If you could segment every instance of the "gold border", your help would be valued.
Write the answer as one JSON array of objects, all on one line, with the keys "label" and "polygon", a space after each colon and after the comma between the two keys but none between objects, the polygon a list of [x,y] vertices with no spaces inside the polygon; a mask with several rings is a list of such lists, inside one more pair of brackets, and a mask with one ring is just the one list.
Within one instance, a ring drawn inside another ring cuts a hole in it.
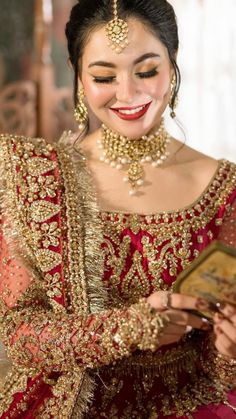
[{"label": "gold border", "polygon": [[214,240],[208,247],[204,249],[198,257],[192,262],[190,266],[183,270],[178,276],[173,286],[173,292],[179,292],[182,284],[194,270],[198,268],[210,255],[217,251],[219,251],[234,257],[236,258],[236,248],[226,245],[220,241]]}]

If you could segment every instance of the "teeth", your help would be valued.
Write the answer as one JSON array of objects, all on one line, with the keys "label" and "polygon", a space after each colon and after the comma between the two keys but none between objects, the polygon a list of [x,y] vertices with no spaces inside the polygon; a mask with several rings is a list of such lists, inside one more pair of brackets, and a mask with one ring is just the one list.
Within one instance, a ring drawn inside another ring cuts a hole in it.
[{"label": "teeth", "polygon": [[131,115],[135,114],[139,112],[145,108],[145,104],[144,106],[140,107],[130,110],[119,110],[119,113],[126,115]]}]

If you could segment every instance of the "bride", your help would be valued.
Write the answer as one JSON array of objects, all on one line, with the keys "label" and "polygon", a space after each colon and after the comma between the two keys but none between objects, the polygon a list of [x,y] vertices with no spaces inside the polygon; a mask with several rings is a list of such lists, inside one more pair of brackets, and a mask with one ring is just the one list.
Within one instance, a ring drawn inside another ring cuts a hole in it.
[{"label": "bride", "polygon": [[[52,145],[43,140],[2,135],[0,151],[1,179],[1,215],[0,310],[1,370],[0,418],[8,418],[153,418],[236,418],[235,374],[236,370],[236,310],[234,306],[222,302],[214,306],[205,300],[175,293],[171,289],[178,275],[216,238],[236,248],[236,172],[234,164],[224,160],[217,161],[194,150],[169,135],[165,128],[163,113],[168,106],[174,120],[181,73],[177,64],[178,32],[174,10],[166,0],[80,0],[73,8],[66,29],[70,61],[74,71],[75,116],[79,124],[79,136],[65,133],[59,143]],[[211,309],[213,322],[192,313]],[[88,125],[92,118],[97,121],[98,129],[91,132]]]}]

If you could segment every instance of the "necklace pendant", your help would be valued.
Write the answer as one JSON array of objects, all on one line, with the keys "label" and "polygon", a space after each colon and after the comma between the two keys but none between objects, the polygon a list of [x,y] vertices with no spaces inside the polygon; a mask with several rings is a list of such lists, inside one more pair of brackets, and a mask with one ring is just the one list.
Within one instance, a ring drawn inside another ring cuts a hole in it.
[{"label": "necklace pendant", "polygon": [[128,172],[128,179],[133,188],[137,186],[141,186],[141,181],[143,180],[144,174],[144,170],[142,166],[139,162],[132,162],[129,167]]}]

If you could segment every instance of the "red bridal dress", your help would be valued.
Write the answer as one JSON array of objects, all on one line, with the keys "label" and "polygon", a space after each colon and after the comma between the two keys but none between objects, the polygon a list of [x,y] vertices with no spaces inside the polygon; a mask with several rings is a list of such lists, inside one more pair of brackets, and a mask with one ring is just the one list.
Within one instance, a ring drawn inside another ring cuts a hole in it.
[{"label": "red bridal dress", "polygon": [[177,276],[185,268],[215,239],[236,247],[236,169],[234,164],[223,160],[219,162],[216,173],[203,193],[193,204],[179,210],[148,215],[101,212],[97,206],[91,178],[84,157],[63,144],[49,145],[42,140],[2,136],[0,152],[2,205],[1,232],[0,293],[0,418],[40,418],[44,419],[87,418],[138,419],[179,418],[210,419],[219,418],[236,419],[236,362],[220,356],[214,348],[214,338],[210,332],[192,330],[179,343],[155,349],[156,342],[154,322],[157,316],[145,301],[145,297],[158,290],[171,290]]}]

